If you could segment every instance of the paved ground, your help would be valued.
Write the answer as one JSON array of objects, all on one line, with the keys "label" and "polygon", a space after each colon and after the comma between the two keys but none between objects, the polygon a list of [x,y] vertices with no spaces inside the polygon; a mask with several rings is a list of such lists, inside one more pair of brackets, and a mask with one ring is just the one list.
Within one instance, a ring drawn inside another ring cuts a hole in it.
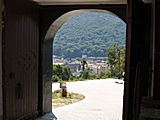
[{"label": "paved ground", "polygon": [[[73,82],[67,83],[68,92],[69,91],[76,92],[85,95],[86,98],[83,100],[79,102],[69,105],[63,106],[65,107],[61,107],[54,109],[53,107],[53,112],[59,120],[122,120],[122,116],[123,96],[123,89],[124,85],[122,84],[114,83],[119,80],[111,79],[107,79],[105,80],[99,80],[87,81]],[[52,90],[54,91],[55,90],[58,88],[59,88],[59,84],[53,84]]]}]

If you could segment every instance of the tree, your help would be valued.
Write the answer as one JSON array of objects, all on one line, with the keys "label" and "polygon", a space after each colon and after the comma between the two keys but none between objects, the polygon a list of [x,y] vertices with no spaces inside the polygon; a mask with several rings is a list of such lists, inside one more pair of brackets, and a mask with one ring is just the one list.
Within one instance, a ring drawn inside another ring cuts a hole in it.
[{"label": "tree", "polygon": [[67,67],[63,67],[63,74],[62,72],[63,76],[62,74],[62,80],[69,80],[72,75],[72,74],[69,68]]},{"label": "tree", "polygon": [[118,52],[118,45],[116,44],[112,44],[111,46],[107,51],[108,54],[107,55],[108,60],[107,63],[109,66],[111,70],[111,76],[115,75],[115,67],[118,61],[117,57],[118,58],[117,50]]},{"label": "tree", "polygon": [[88,65],[86,60],[84,58],[81,62],[82,66],[82,71],[84,71],[87,65]]},{"label": "tree", "polygon": [[125,49],[123,49],[119,48],[118,44],[114,43],[107,51],[108,51],[107,54],[108,52],[107,56],[108,60],[107,58],[107,63],[109,66],[111,70],[110,69],[111,75],[111,77],[118,77],[118,78],[122,77],[122,73],[124,70],[123,71],[124,67],[125,55]]},{"label": "tree", "polygon": [[72,75],[70,68],[64,66],[58,65],[53,65],[53,75],[52,80],[55,82],[57,82],[61,80],[69,80]]},{"label": "tree", "polygon": [[53,65],[53,75],[55,75],[61,79],[62,79],[62,77],[63,69],[61,65]]},{"label": "tree", "polygon": [[87,68],[83,71],[81,78],[82,77],[83,80],[91,79],[93,75],[93,71],[91,69]]}]

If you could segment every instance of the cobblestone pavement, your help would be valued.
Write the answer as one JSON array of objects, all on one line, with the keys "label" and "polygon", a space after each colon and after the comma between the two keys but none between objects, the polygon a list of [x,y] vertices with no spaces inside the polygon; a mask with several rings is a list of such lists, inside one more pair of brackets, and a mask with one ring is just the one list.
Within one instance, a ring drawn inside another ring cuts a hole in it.
[{"label": "cobblestone pavement", "polygon": [[[120,81],[121,80],[111,79],[107,79],[103,80],[92,80],[88,81],[72,82],[67,83],[67,90],[71,92],[74,92],[79,93],[85,95],[85,99],[81,101],[70,105],[66,105],[66,106],[53,109],[53,112],[59,120],[122,120],[122,116],[123,98],[123,90],[124,86],[122,82],[122,84],[120,84],[116,81]],[[52,92],[53,91],[59,88],[59,84],[55,83],[57,84],[53,84],[52,88]]]}]

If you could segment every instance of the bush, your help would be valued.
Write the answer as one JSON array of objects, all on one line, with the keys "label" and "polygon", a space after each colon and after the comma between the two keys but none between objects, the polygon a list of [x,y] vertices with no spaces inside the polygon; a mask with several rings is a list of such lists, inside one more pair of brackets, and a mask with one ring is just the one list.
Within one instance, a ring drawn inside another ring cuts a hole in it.
[{"label": "bush", "polygon": [[82,77],[81,76],[78,80],[78,81],[82,81],[87,80],[85,79]]},{"label": "bush", "polygon": [[84,70],[82,76],[84,79],[89,79],[90,75],[89,74],[89,70]]},{"label": "bush", "polygon": [[[59,78],[60,79],[65,80],[69,80],[72,75],[70,68],[64,66],[58,65],[53,65],[53,80],[51,81],[57,81],[58,83],[57,79]],[[57,78],[57,77],[58,77],[58,78]]]},{"label": "bush", "polygon": [[52,78],[52,82],[59,82],[60,80],[60,79],[57,75],[53,75]]}]

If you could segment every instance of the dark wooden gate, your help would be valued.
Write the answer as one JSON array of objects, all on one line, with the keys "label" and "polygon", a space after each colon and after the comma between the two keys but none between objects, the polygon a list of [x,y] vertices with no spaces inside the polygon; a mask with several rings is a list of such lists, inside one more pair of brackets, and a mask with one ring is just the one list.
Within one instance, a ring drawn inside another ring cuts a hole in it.
[{"label": "dark wooden gate", "polygon": [[155,29],[155,65],[154,80],[154,99],[156,100],[160,100],[159,87],[160,89],[160,80],[159,82],[160,78],[160,74],[159,76],[160,70],[160,46],[159,48],[160,44],[160,33],[159,35],[160,27],[160,21],[159,23],[160,19],[160,13],[159,15],[160,6],[160,2],[157,0],[155,0],[155,26],[156,24]]},{"label": "dark wooden gate", "polygon": [[146,4],[141,1],[137,0],[128,0],[127,21],[127,44],[126,49],[127,47],[126,64],[126,74],[124,94],[124,99],[123,116],[123,120],[137,120],[140,114],[141,100],[142,97],[148,95],[149,83],[148,85],[149,77],[149,61],[150,63],[149,55],[150,51],[150,46],[151,40],[150,42],[151,34],[150,36],[151,24],[151,4]]},{"label": "dark wooden gate", "polygon": [[3,35],[3,75],[4,81],[3,79],[4,101],[4,120],[14,120],[27,119],[31,117],[37,116],[38,112],[38,57],[39,33],[38,16],[35,9],[33,9],[32,4],[24,0],[23,1],[15,0],[6,0],[5,3],[6,7],[5,14],[4,19],[5,17],[5,27]]}]

